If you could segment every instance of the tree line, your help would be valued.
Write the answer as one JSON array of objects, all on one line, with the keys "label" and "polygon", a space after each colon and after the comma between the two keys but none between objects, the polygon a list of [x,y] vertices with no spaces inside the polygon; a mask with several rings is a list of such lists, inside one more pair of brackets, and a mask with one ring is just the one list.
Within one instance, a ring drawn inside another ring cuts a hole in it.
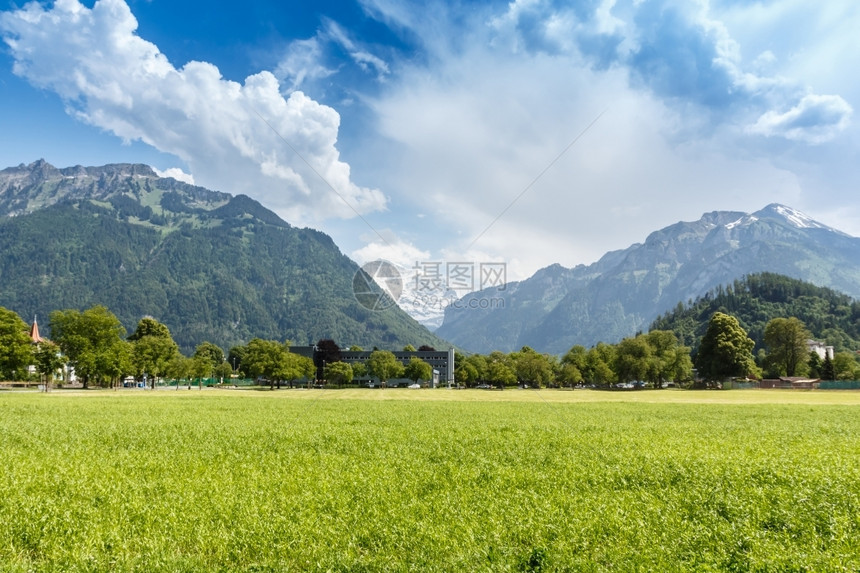
[{"label": "tree line", "polygon": [[318,369],[313,359],[290,351],[291,343],[255,338],[246,344],[232,347],[226,355],[220,347],[210,342],[199,343],[192,355],[186,356],[181,353],[167,326],[150,317],[141,319],[129,337],[119,319],[104,306],[95,306],[84,311],[72,310],[54,311],[50,316],[51,339],[34,344],[28,333],[28,325],[13,311],[0,307],[0,380],[27,380],[30,376],[29,370],[33,365],[41,378],[50,384],[56,372],[66,365],[71,367],[85,389],[91,386],[111,387],[130,376],[155,388],[156,381],[163,378],[188,381],[215,378],[249,377],[280,388],[283,382],[292,385],[297,381],[315,380],[340,385],[351,383],[357,377],[375,376],[384,384],[390,379],[406,377],[415,381],[432,378],[432,366],[415,357],[403,367],[392,352],[380,350],[372,352],[366,364],[348,364],[339,360],[337,347],[331,340],[321,340],[317,345],[322,349],[323,365]]},{"label": "tree line", "polygon": [[[34,345],[28,335],[28,325],[15,313],[0,306],[0,380],[27,380],[32,365],[42,377],[50,378],[64,365],[69,364],[84,386],[111,386],[130,376],[153,387],[158,379],[195,380],[244,376],[267,382],[271,387],[311,380],[342,386],[364,378],[377,378],[384,386],[390,379],[430,380],[433,367],[415,356],[404,366],[392,352],[374,349],[365,363],[349,364],[341,360],[338,346],[331,340],[319,340],[316,360],[290,351],[290,342],[254,338],[246,344],[232,347],[227,354],[212,342],[202,342],[189,357],[181,353],[167,326],[148,316],[140,320],[134,332],[129,337],[118,318],[102,305],[82,311],[74,310],[54,311],[50,316],[51,339]],[[455,353],[455,379],[458,385],[501,387],[519,385],[532,387],[625,386],[661,388],[668,384],[709,386],[730,378],[770,378],[804,376],[829,380],[860,380],[860,369],[854,352],[844,351],[822,357],[806,345],[813,336],[798,317],[771,319],[764,328],[763,347],[754,354],[755,343],[734,315],[715,311],[694,353],[669,330],[654,330],[626,338],[615,344],[599,343],[587,349],[577,344],[561,357],[539,352],[527,346],[510,354],[496,351],[486,355]]]}]

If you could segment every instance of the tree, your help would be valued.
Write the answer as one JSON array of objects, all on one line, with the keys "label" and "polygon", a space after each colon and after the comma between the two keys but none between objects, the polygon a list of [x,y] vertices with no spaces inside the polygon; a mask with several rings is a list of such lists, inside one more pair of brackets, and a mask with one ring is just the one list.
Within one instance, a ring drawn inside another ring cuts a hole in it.
[{"label": "tree", "polygon": [[454,373],[454,380],[456,380],[458,384],[462,384],[466,386],[471,386],[478,378],[478,370],[473,363],[467,360],[455,360]]},{"label": "tree", "polygon": [[248,343],[243,362],[246,371],[252,378],[263,378],[268,380],[273,390],[277,380],[279,389],[283,367],[288,352],[285,346],[277,341],[255,338]]},{"label": "tree", "polygon": [[233,371],[232,366],[228,362],[224,361],[215,368],[213,375],[217,378],[222,382],[226,379],[228,380],[232,377]]},{"label": "tree", "polygon": [[824,380],[836,380],[836,371],[835,366],[831,358],[829,353],[827,353],[822,364],[820,377]]},{"label": "tree", "polygon": [[247,351],[247,346],[243,345],[231,347],[228,353],[227,360],[230,364],[234,372],[235,373],[244,372],[243,361]]},{"label": "tree", "polygon": [[371,353],[367,363],[368,369],[370,374],[378,378],[384,387],[389,379],[401,377],[403,373],[403,367],[391,351],[377,350]]},{"label": "tree", "polygon": [[52,337],[69,360],[70,364],[74,367],[76,375],[82,379],[84,388],[88,387],[91,380],[99,383],[104,382],[106,378],[118,376],[128,365],[123,363],[128,347],[124,340],[126,332],[119,320],[105,306],[96,306],[81,312],[76,310],[52,311],[50,322]]},{"label": "tree", "polygon": [[353,381],[353,368],[348,364],[344,362],[335,362],[326,365],[324,374],[326,382],[338,386],[342,386]]},{"label": "tree", "polygon": [[358,362],[351,365],[352,366],[354,378],[365,378],[368,374],[368,370],[367,365],[361,362]]},{"label": "tree", "polygon": [[202,389],[202,380],[206,378],[210,378],[214,369],[208,356],[202,354],[200,355],[196,354],[190,358],[190,373],[193,378],[197,380],[199,389]]},{"label": "tree", "polygon": [[168,327],[152,317],[144,317],[139,321],[135,330],[128,338],[128,340],[134,342],[146,336],[152,336],[168,338],[172,338],[170,333]]},{"label": "tree", "polygon": [[807,341],[812,337],[803,323],[795,317],[789,318],[775,318],[767,323],[764,333],[764,340],[768,350],[768,363],[773,366],[776,371],[787,376],[791,377],[802,373],[802,369],[808,356]]},{"label": "tree", "polygon": [[0,307],[0,380],[17,380],[25,378],[27,367],[33,362],[33,346],[29,336],[27,324],[13,311]]},{"label": "tree", "polygon": [[341,348],[331,339],[320,339],[317,343],[313,358],[317,371],[316,377],[321,380],[324,376],[324,367],[328,364],[341,361]]},{"label": "tree", "polygon": [[488,382],[497,383],[502,387],[506,385],[515,385],[517,382],[517,376],[512,357],[499,351],[494,351],[483,361],[486,365],[482,374],[479,378]]},{"label": "tree", "polygon": [[433,370],[430,364],[416,357],[412,357],[404,370],[404,376],[416,383],[420,380],[431,380],[433,375]]},{"label": "tree", "polygon": [[416,350],[414,346],[410,344],[408,344],[403,348],[403,352],[416,352]]},{"label": "tree", "polygon": [[202,357],[209,361],[212,366],[213,370],[225,362],[225,356],[223,350],[218,346],[210,342],[206,341],[197,346],[194,353],[194,357]]},{"label": "tree", "polygon": [[[479,354],[473,354],[462,360],[462,356],[458,352],[455,356],[455,367],[464,362],[472,366],[475,370],[475,375],[471,380],[471,382],[488,380],[489,364],[487,358]],[[462,382],[467,386],[470,380],[463,380]],[[455,379],[459,384],[460,380],[455,373]]]},{"label": "tree", "polygon": [[690,358],[690,349],[680,344],[675,334],[671,331],[653,330],[644,336],[652,350],[652,357],[651,366],[645,380],[652,383],[655,388],[662,388],[664,381],[678,381],[687,380],[692,377],[692,362]]},{"label": "tree", "polygon": [[518,352],[512,353],[511,359],[514,365],[514,369],[517,379],[521,382],[526,383],[538,388],[547,384],[553,380],[553,370],[550,362],[547,356],[539,353],[526,345]]},{"label": "tree", "polygon": [[[278,374],[282,380],[289,381],[292,388],[294,381],[304,378],[310,380],[314,377],[315,367],[312,359],[298,354],[287,351]],[[338,364],[337,362],[332,364]]]},{"label": "tree", "polygon": [[700,376],[709,381],[718,381],[728,377],[740,377],[755,372],[755,365],[752,353],[754,342],[740,325],[736,318],[721,312],[716,312],[710,319],[707,330],[700,345],[696,358],[696,365]]},{"label": "tree", "polygon": [[651,378],[650,374],[658,368],[655,368],[656,359],[653,354],[653,350],[644,336],[640,334],[636,337],[624,339],[616,345],[615,359],[613,367],[619,382],[640,381]]},{"label": "tree", "polygon": [[170,362],[179,352],[178,346],[174,341],[168,327],[151,317],[145,317],[139,321],[135,331],[127,339],[133,342],[132,361],[137,379],[142,379],[147,376],[154,390],[157,379],[165,375]]},{"label": "tree", "polygon": [[133,343],[132,360],[136,375],[141,380],[146,374],[153,390],[158,378],[163,377],[166,373],[170,362],[179,352],[178,346],[170,336],[168,331],[166,337],[162,334],[154,335],[146,335],[139,338]]},{"label": "tree", "polygon": [[191,360],[180,353],[176,353],[170,360],[165,371],[165,375],[176,380],[176,389],[179,390],[180,382],[182,380],[188,380],[190,385],[190,381],[192,369]]},{"label": "tree", "polygon": [[608,385],[617,378],[612,366],[615,360],[615,347],[605,343],[601,342],[588,350],[586,357],[586,366],[583,374],[585,381],[591,384],[602,385]]},{"label": "tree", "polygon": [[823,364],[821,356],[815,351],[813,350],[809,352],[807,363],[808,371],[808,375],[813,378],[819,378],[823,375],[821,373]]},{"label": "tree", "polygon": [[35,363],[37,370],[45,379],[45,390],[48,391],[56,373],[64,364],[65,360],[60,351],[59,346],[49,340],[44,340],[38,345],[34,354]]},{"label": "tree", "polygon": [[857,367],[857,362],[854,353],[846,351],[836,353],[833,360],[833,366],[835,374],[835,379],[840,380],[853,380],[857,379],[856,373]]}]

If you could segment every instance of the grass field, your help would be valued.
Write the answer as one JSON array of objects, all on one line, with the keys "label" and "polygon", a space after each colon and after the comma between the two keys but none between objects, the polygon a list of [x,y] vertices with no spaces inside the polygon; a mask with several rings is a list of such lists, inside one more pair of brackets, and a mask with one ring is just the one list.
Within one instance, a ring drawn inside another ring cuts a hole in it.
[{"label": "grass field", "polygon": [[768,391],[684,392],[369,390],[321,391],[192,391],[55,392],[47,394],[0,392],[0,571],[860,571],[860,393]]}]

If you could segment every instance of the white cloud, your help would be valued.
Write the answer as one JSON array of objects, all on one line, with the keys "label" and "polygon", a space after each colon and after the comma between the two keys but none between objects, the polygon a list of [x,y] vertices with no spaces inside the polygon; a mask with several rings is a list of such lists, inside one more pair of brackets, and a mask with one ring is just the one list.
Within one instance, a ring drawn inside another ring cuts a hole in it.
[{"label": "white cloud", "polygon": [[193,185],[195,184],[194,177],[190,174],[185,172],[180,168],[169,168],[163,171],[156,168],[152,168],[159,177],[176,179],[178,181],[184,182]]},{"label": "white cloud", "polygon": [[358,45],[341,26],[332,20],[328,19],[325,26],[325,36],[340,45],[359,66],[366,71],[373,69],[377,74],[380,79],[390,72],[389,66],[384,60],[373,54],[367,49]]},{"label": "white cloud", "polygon": [[[554,262],[570,265],[594,260],[607,251],[644,240],[649,232],[680,220],[692,220],[714,209],[756,210],[773,201],[796,205],[802,192],[797,175],[772,164],[760,150],[737,142],[746,139],[741,121],[708,125],[707,111],[685,106],[629,82],[629,69],[619,65],[600,70],[584,64],[580,53],[520,49],[521,44],[505,35],[519,35],[500,18],[463,26],[477,32],[464,38],[458,58],[428,56],[428,62],[400,67],[384,92],[370,102],[378,114],[380,135],[394,143],[381,182],[387,189],[408,189],[410,203],[445,230],[433,235],[436,257],[481,250],[483,256],[507,260],[513,280]],[[529,188],[530,184],[603,109],[607,113]],[[728,67],[741,65],[737,47],[727,39],[712,54],[722,54]],[[435,29],[417,28],[416,33],[434,37]],[[490,21],[491,33],[483,34],[479,28]],[[537,2],[518,2],[519,7],[530,7]],[[726,32],[713,25],[714,37]]]},{"label": "white cloud", "polygon": [[330,217],[348,217],[384,208],[387,200],[380,191],[358,186],[350,178],[350,166],[341,161],[336,147],[340,118],[337,112],[296,91],[284,98],[274,75],[265,71],[248,77],[243,84],[223,79],[214,64],[192,61],[176,69],[155,45],[136,35],[137,22],[124,0],[98,0],[90,10],[75,0],[58,0],[49,11],[32,2],[23,9],[0,14],[0,28],[15,60],[14,72],[37,86],[55,91],[65,100],[70,114],[129,141],[137,139],[182,159],[189,166],[196,182],[209,188],[248,195],[258,199],[292,222],[311,223]]},{"label": "white cloud", "polygon": [[364,264],[373,261],[382,260],[390,262],[402,270],[415,266],[416,262],[430,260],[431,253],[416,246],[412,243],[399,237],[389,229],[373,234],[366,234],[361,237],[365,245],[351,253],[351,258],[360,264]]},{"label": "white cloud", "polygon": [[322,46],[318,37],[292,41],[287,48],[285,53],[275,72],[278,77],[288,80],[291,84],[290,91],[299,89],[304,84],[320,80],[333,75],[337,71],[322,64]]},{"label": "white cloud", "polygon": [[794,107],[783,113],[771,110],[762,115],[750,129],[751,133],[772,137],[777,136],[792,140],[815,144],[823,143],[833,139],[848,126],[853,111],[850,105],[840,96],[824,95],[807,95]]}]

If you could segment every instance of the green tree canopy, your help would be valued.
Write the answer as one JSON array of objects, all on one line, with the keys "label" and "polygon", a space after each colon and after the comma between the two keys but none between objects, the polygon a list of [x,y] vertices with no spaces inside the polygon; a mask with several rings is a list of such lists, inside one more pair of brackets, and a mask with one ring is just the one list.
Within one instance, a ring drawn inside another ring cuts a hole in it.
[{"label": "green tree canopy", "polygon": [[552,364],[548,356],[537,352],[528,346],[524,346],[519,352],[512,353],[511,358],[513,362],[515,375],[520,382],[527,383],[532,386],[537,387],[545,386],[553,380],[553,371]]},{"label": "green tree canopy", "polygon": [[40,375],[45,377],[46,389],[50,387],[56,373],[65,363],[65,359],[62,355],[59,346],[51,341],[43,340],[36,348],[34,355],[36,368]]},{"label": "green tree canopy", "polygon": [[710,319],[707,330],[702,340],[696,359],[696,364],[700,376],[709,381],[716,381],[735,376],[745,376],[756,371],[752,351],[754,344],[735,317],[717,311]]},{"label": "green tree canopy", "polygon": [[790,377],[802,374],[808,356],[807,341],[812,337],[803,323],[795,317],[789,318],[774,318],[767,323],[764,334],[764,340],[768,350],[767,360],[769,365],[776,372]]},{"label": "green tree canopy", "polygon": [[216,368],[222,364],[225,360],[225,356],[223,350],[218,346],[213,343],[206,341],[197,346],[194,353],[194,357],[202,357],[209,361],[213,368]]},{"label": "green tree canopy", "polygon": [[32,342],[29,337],[27,324],[22,320],[18,314],[0,306],[0,380],[17,380],[25,378],[27,367],[32,363],[33,357]]},{"label": "green tree canopy", "polygon": [[353,368],[348,364],[344,362],[334,362],[326,365],[324,374],[327,383],[340,386],[350,383],[353,379]]},{"label": "green tree canopy", "polygon": [[367,363],[369,373],[373,376],[377,377],[384,386],[389,379],[401,377],[403,373],[403,367],[391,351],[377,350],[371,353]]},{"label": "green tree canopy", "polygon": [[432,380],[433,372],[432,366],[423,360],[416,357],[412,357],[404,370],[405,377],[417,383],[420,380]]},{"label": "green tree canopy", "polygon": [[137,377],[141,378],[146,374],[153,390],[157,379],[166,375],[170,361],[179,353],[178,347],[168,333],[166,337],[160,334],[149,334],[138,338],[133,342],[132,353],[132,363]]},{"label": "green tree canopy", "polygon": [[128,359],[128,347],[124,340],[126,331],[116,316],[103,306],[96,306],[82,312],[75,310],[55,311],[51,313],[50,323],[52,338],[59,346],[75,370],[76,375],[82,379],[85,389],[92,381],[101,382],[119,376],[123,370],[130,367]]},{"label": "green tree canopy", "polygon": [[139,340],[144,337],[151,336],[173,339],[167,326],[161,323],[157,320],[151,317],[144,317],[139,321],[135,331],[127,339],[133,342]]}]

